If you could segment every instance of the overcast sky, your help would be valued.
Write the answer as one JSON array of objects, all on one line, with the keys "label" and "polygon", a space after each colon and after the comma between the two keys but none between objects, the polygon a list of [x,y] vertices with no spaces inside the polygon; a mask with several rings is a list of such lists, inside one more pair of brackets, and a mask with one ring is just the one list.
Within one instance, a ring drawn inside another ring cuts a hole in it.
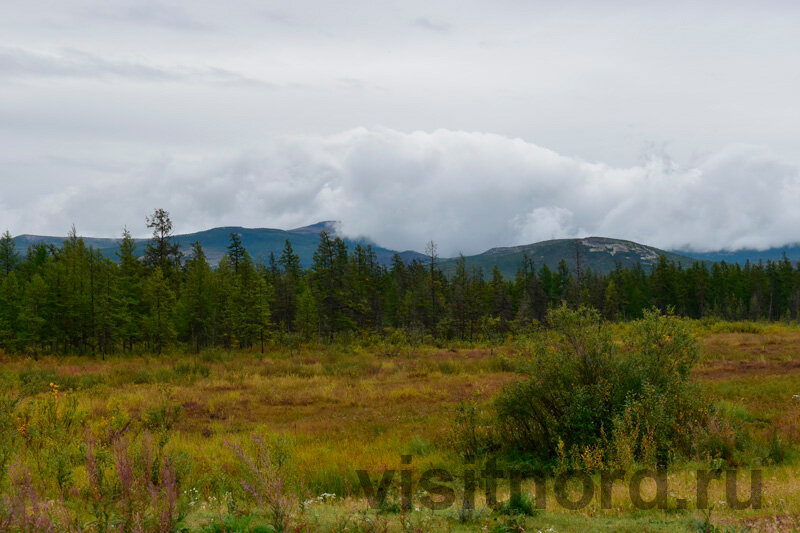
[{"label": "overcast sky", "polygon": [[2,0],[0,7],[0,231],[64,235],[73,222],[84,236],[116,236],[126,224],[135,234],[145,236],[144,217],[157,206],[170,211],[179,234],[221,225],[289,228],[329,219],[340,220],[344,234],[367,236],[385,247],[420,250],[433,238],[445,256],[558,237],[597,235],[625,238],[665,248],[708,249],[775,246],[800,241],[800,11],[793,2],[575,1],[312,1]]}]

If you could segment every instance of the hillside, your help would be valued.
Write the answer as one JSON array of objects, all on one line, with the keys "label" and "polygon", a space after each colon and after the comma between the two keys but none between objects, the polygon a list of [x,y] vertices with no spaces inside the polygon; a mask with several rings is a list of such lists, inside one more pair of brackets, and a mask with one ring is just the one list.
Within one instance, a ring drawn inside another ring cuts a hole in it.
[{"label": "hillside", "polygon": [[733,251],[723,250],[708,252],[699,252],[675,251],[675,253],[682,254],[687,256],[705,261],[714,262],[722,262],[744,264],[748,261],[753,264],[762,261],[779,261],[783,259],[784,253],[789,260],[793,262],[800,261],[800,245],[794,244],[781,247],[770,248],[765,250],[747,249],[742,249]]},{"label": "hillside", "polygon": [[[335,234],[335,223],[330,220],[307,226],[288,230],[267,228],[219,227],[194,233],[175,235],[174,238],[185,255],[190,253],[192,244],[196,241],[200,242],[210,263],[216,264],[227,251],[231,233],[239,234],[243,244],[254,259],[261,257],[266,261],[271,251],[279,257],[287,239],[291,242],[294,250],[298,255],[304,268],[310,266],[313,261],[313,253],[317,246],[320,232],[326,230]],[[15,236],[15,241],[19,250],[26,250],[29,245],[39,243],[60,246],[66,237],[27,235]],[[106,256],[114,260],[119,238],[82,237],[86,244],[100,250]],[[397,252],[376,245],[365,240],[344,239],[351,248],[358,244],[371,244],[379,261],[384,264],[390,264],[392,257]],[[416,257],[423,257],[415,252],[408,251],[400,253],[404,260],[409,261]],[[136,239],[138,246],[137,252],[143,254],[147,239]]]},{"label": "hillside", "polygon": [[[546,265],[554,271],[563,258],[571,271],[576,270],[576,242],[580,247],[581,265],[583,269],[590,268],[593,272],[606,273],[614,269],[618,262],[624,267],[640,263],[647,268],[657,263],[659,255],[664,255],[668,260],[688,266],[694,263],[696,259],[629,241],[600,237],[590,237],[581,239],[556,239],[521,246],[494,248],[480,254],[465,257],[468,268],[475,266],[483,269],[487,275],[496,264],[506,278],[515,276],[524,254],[532,258],[537,268]],[[455,269],[456,259],[441,260],[441,267],[446,274],[451,274]]]},{"label": "hillside", "polygon": [[[576,268],[576,242],[580,242],[582,268],[604,273],[614,269],[618,261],[623,267],[641,263],[646,267],[654,264],[662,253],[668,260],[688,266],[697,260],[692,258],[629,241],[599,237],[591,237],[582,239],[557,239],[519,246],[493,248],[481,254],[466,257],[468,267],[476,266],[482,268],[487,275],[496,264],[507,278],[515,275],[525,252],[533,259],[537,268],[545,264],[555,270],[563,257],[571,271]],[[188,234],[174,235],[185,255],[189,253],[193,242],[200,241],[210,263],[216,264],[227,251],[231,233],[239,234],[245,247],[254,258],[262,257],[266,261],[271,251],[279,257],[286,239],[290,240],[304,267],[311,266],[321,230],[327,230],[335,234],[335,223],[328,221],[288,230],[266,228],[220,227]],[[19,250],[25,250],[31,244],[42,243],[60,246],[65,237],[21,235],[15,238]],[[107,257],[115,259],[118,239],[83,237],[86,244],[97,248]],[[395,251],[373,244],[377,258],[382,264],[390,265]],[[441,258],[440,265],[445,274],[450,275],[455,269],[456,258]],[[428,261],[424,255],[411,251],[399,252],[404,261],[409,262],[414,259]],[[358,243],[367,244],[365,240],[344,239],[351,248]],[[143,253],[147,239],[137,239],[139,253]]]}]

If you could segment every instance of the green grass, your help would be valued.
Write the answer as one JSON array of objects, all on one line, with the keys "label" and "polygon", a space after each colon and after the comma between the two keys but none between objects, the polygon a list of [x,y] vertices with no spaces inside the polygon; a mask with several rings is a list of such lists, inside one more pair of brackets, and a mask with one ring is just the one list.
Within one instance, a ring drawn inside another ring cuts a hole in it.
[{"label": "green grass", "polygon": [[[188,529],[257,531],[271,522],[242,488],[243,465],[226,442],[249,446],[255,433],[288,449],[299,501],[313,501],[297,519],[311,530],[332,531],[414,531],[501,531],[519,524],[528,531],[689,531],[701,515],[695,510],[636,511],[623,489],[615,490],[612,509],[600,509],[596,498],[582,511],[568,511],[554,505],[532,515],[486,510],[478,489],[477,510],[468,517],[460,515],[456,506],[440,511],[376,514],[358,492],[357,468],[369,471],[374,479],[386,468],[401,469],[400,455],[412,454],[415,472],[432,467],[460,471],[462,465],[451,449],[450,426],[456,406],[469,399],[486,409],[502,385],[516,379],[511,370],[522,356],[518,346],[512,343],[497,348],[463,347],[453,350],[426,346],[412,353],[405,349],[388,358],[380,346],[322,350],[304,346],[299,356],[274,348],[268,354],[217,351],[194,355],[112,357],[102,360],[73,357],[32,360],[0,355],[0,383],[6,396],[22,398],[9,414],[0,443],[0,461],[28,465],[36,487],[52,498],[59,492],[54,472],[60,472],[69,490],[64,492],[68,512],[83,524],[91,520],[84,442],[89,433],[100,443],[120,430],[138,444],[147,434],[164,441],[164,451],[180,474],[180,506]],[[800,468],[793,450],[800,444],[800,342],[800,334],[792,327],[769,327],[758,333],[735,326],[700,330],[704,361],[695,374],[728,417],[753,432],[753,465],[763,464],[766,489],[762,510],[734,511],[722,506],[712,513],[715,525],[759,528],[775,516],[792,517],[800,507]],[[693,470],[708,464],[702,462],[674,465],[669,473],[677,495],[693,498]],[[0,477],[0,496],[9,497],[14,489],[8,474]],[[113,478],[113,450],[109,446],[106,467]],[[721,487],[712,486],[712,501],[722,500]],[[75,446],[48,442],[51,438],[69,439]],[[337,495],[317,501],[323,492]],[[60,386],[56,395],[49,383]],[[31,432],[41,431],[41,442]],[[76,426],[64,426],[73,417]],[[547,501],[554,502],[551,487]]]}]

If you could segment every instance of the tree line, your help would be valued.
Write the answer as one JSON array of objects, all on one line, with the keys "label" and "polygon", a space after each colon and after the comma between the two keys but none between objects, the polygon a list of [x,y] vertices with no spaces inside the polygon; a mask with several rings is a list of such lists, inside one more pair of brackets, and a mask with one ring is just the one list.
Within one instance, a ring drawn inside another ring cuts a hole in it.
[{"label": "tree line", "polygon": [[145,221],[154,234],[141,251],[127,229],[123,231],[114,261],[84,243],[73,228],[60,247],[38,243],[21,252],[7,230],[0,240],[0,348],[7,352],[36,355],[47,353],[106,354],[123,351],[161,351],[176,346],[198,351],[208,347],[264,349],[266,343],[332,342],[338,338],[356,335],[386,335],[398,331],[417,338],[476,340],[499,339],[508,333],[542,321],[550,308],[592,306],[608,320],[636,319],[653,306],[693,318],[714,317],[731,320],[796,320],[800,303],[800,267],[786,259],[755,264],[695,263],[688,268],[662,258],[650,269],[638,265],[601,274],[587,268],[571,271],[563,260],[555,271],[524,256],[514,279],[505,279],[497,266],[488,274],[459,258],[452,276],[445,276],[439,268],[435,243],[427,244],[426,259],[404,262],[397,254],[389,266],[380,263],[370,246],[348,247],[342,239],[323,231],[311,265],[305,269],[288,239],[280,255],[253,259],[234,232],[226,253],[215,268],[210,265],[199,242],[184,257],[173,237],[173,225],[167,212],[159,208]]}]

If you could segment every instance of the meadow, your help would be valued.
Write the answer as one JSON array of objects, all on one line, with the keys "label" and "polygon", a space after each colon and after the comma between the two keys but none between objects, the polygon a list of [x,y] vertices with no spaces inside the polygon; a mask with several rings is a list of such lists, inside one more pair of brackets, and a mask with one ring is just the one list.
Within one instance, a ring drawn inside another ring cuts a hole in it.
[{"label": "meadow", "polygon": [[[572,511],[556,504],[551,483],[547,484],[547,509],[536,509],[529,495],[508,502],[508,483],[498,481],[498,506],[489,506],[479,486],[473,510],[461,507],[462,489],[455,486],[456,503],[435,511],[421,503],[427,495],[416,483],[408,508],[404,508],[397,478],[379,506],[369,505],[356,470],[365,470],[376,483],[385,469],[412,470],[415,484],[423,471],[436,468],[461,476],[466,468],[458,453],[459,413],[468,408],[480,419],[503,387],[519,379],[513,368],[530,350],[530,339],[523,334],[492,345],[453,343],[441,346],[352,340],[343,344],[301,346],[299,350],[267,345],[266,352],[241,350],[98,357],[45,357],[37,360],[0,354],[0,530],[45,531],[496,531],[786,531],[800,527],[800,462],[795,450],[800,441],[800,328],[795,325],[690,321],[702,358],[692,374],[720,411],[748,434],[747,450],[723,465],[708,456],[679,461],[668,466],[669,491],[665,509],[638,510],[622,485],[613,486],[610,508],[603,508],[597,493],[585,507]],[[696,471],[726,468],[736,464],[745,497],[750,469],[762,470],[762,501],[759,509],[734,510],[727,504],[720,481],[710,484],[710,510],[696,509]],[[651,499],[655,484],[644,482],[645,499]],[[522,494],[534,493],[532,482],[523,482]],[[622,334],[628,325],[613,326]]]}]

